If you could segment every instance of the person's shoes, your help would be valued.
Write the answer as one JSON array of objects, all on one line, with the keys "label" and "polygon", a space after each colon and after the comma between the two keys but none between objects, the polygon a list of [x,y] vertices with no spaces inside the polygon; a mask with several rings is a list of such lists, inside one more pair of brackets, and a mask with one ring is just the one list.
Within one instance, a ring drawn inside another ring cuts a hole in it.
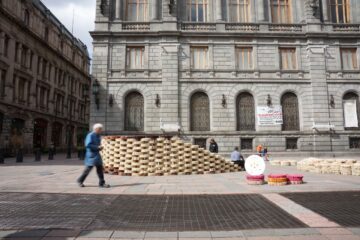
[{"label": "person's shoes", "polygon": [[99,188],[110,188],[110,185],[108,184],[102,184],[104,185],[99,185]]},{"label": "person's shoes", "polygon": [[84,187],[86,186],[82,183],[78,182],[79,187],[83,188]]}]

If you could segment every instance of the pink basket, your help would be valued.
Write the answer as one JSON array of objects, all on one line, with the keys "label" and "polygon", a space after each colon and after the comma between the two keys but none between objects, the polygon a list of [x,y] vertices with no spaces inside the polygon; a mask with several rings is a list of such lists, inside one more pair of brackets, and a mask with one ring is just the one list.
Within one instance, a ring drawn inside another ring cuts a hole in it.
[{"label": "pink basket", "polygon": [[302,181],[304,176],[302,175],[287,175],[287,177],[289,180],[290,181]]},{"label": "pink basket", "polygon": [[250,175],[246,175],[246,179],[249,180],[264,180],[265,176],[263,175],[258,175],[254,176]]}]

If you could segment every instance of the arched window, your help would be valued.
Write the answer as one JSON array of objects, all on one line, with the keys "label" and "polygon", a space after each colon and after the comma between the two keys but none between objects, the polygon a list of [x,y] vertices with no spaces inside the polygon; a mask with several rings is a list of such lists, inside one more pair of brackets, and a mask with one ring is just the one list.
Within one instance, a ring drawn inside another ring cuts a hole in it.
[{"label": "arched window", "polygon": [[4,114],[0,112],[0,135],[1,135],[3,128],[3,126]]},{"label": "arched window", "polygon": [[29,26],[30,20],[30,14],[29,10],[25,9],[24,12],[24,17],[23,21],[24,19],[24,24],[27,26]]},{"label": "arched window", "polygon": [[299,116],[299,112],[298,99],[296,95],[292,93],[286,93],[282,96],[281,101],[282,108],[283,114],[283,121],[282,130],[285,131],[299,131],[300,129]]},{"label": "arched window", "polygon": [[47,134],[48,122],[44,119],[35,119],[34,124],[34,125],[33,144],[35,148],[42,148],[46,147],[47,141]]},{"label": "arched window", "polygon": [[191,131],[210,131],[210,105],[208,95],[202,92],[198,92],[194,94],[193,94],[191,98],[191,114],[190,112],[191,118],[191,128],[190,126]]},{"label": "arched window", "polygon": [[142,95],[140,93],[136,92],[131,92],[126,96],[125,101],[125,130],[128,131],[144,131],[144,99]]},{"label": "arched window", "polygon": [[237,98],[237,128],[238,131],[255,131],[255,107],[254,100],[253,96],[249,93],[241,93]]},{"label": "arched window", "polygon": [[345,94],[343,98],[344,119],[344,125],[345,129],[349,130],[358,129],[360,125],[359,126],[360,120],[360,111],[359,96],[355,93],[352,92]]}]

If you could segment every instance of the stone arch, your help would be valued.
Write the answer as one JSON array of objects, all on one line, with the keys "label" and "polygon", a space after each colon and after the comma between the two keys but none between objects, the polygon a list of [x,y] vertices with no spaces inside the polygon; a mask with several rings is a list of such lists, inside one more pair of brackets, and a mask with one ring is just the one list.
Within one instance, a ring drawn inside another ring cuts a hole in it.
[{"label": "stone arch", "polygon": [[192,94],[190,98],[190,130],[193,131],[210,131],[210,102],[208,94],[203,91],[197,91]]},{"label": "stone arch", "polygon": [[298,98],[296,94],[290,91],[284,93],[281,97],[281,104],[283,111],[283,119],[282,130],[285,131],[299,131],[300,129],[299,107],[299,102]]},{"label": "stone arch", "polygon": [[252,94],[246,91],[241,91],[238,95],[236,99],[236,113],[237,131],[254,131],[256,130],[255,115],[255,102],[254,98]]},{"label": "stone arch", "polygon": [[131,131],[140,132],[144,131],[144,96],[138,91],[131,91],[124,95],[124,105],[125,113],[124,115],[125,119],[124,123],[125,129],[125,131]]},{"label": "stone arch", "polygon": [[[358,130],[360,127],[360,109],[359,94],[356,92],[351,90],[346,92],[345,93],[342,98],[343,104],[343,108],[344,124],[345,130]],[[356,113],[357,117],[357,127],[353,126],[347,126],[346,122],[347,118],[347,113],[345,105],[348,104],[352,104],[355,102],[356,107],[356,111],[355,113],[348,113],[350,114],[354,114]]]}]

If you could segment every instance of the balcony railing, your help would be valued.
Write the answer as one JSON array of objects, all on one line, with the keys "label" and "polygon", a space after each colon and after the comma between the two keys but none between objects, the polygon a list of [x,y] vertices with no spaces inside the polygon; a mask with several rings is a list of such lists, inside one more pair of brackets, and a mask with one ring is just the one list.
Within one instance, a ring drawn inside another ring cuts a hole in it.
[{"label": "balcony railing", "polygon": [[298,24],[269,24],[269,31],[274,32],[302,32],[302,26],[304,25]]},{"label": "balcony railing", "polygon": [[149,31],[150,29],[150,23],[148,22],[124,22],[122,25],[122,30],[129,31]]},{"label": "balcony railing", "polygon": [[195,22],[183,22],[181,25],[181,30],[186,31],[216,31],[216,24],[214,23]]},{"label": "balcony railing", "polygon": [[251,23],[227,23],[225,26],[225,30],[228,31],[237,31],[252,32],[256,32],[260,30],[260,26],[259,24]]},{"label": "balcony railing", "polygon": [[360,24],[334,24],[333,27],[333,31],[336,32],[359,32],[360,30]]}]

